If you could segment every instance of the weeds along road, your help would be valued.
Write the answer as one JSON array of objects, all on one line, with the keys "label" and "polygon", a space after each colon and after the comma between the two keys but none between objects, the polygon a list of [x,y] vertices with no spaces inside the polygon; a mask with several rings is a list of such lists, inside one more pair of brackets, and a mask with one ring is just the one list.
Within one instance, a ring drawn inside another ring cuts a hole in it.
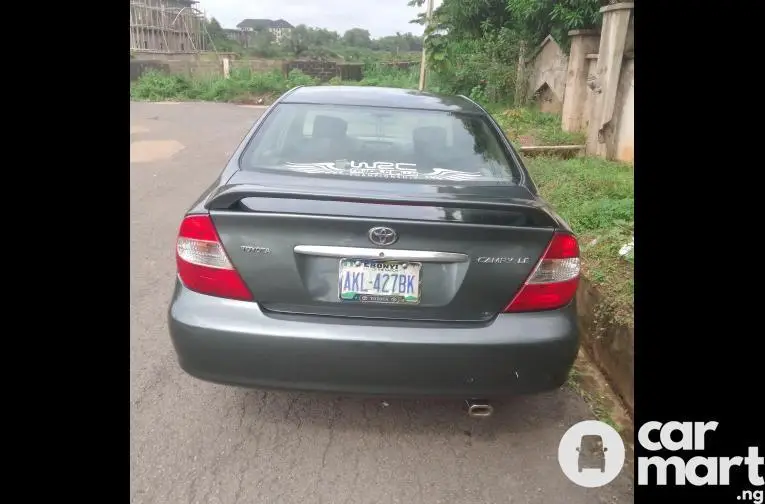
[{"label": "weeds along road", "polygon": [[131,103],[131,163],[130,402],[131,503],[303,503],[547,503],[588,504],[633,502],[631,479],[624,473],[603,489],[583,489],[566,480],[557,463],[558,442],[568,426],[593,416],[578,395],[568,389],[498,404],[495,416],[485,420],[467,418],[459,401],[388,401],[387,407],[378,399],[345,398],[323,395],[252,391],[207,384],[186,376],[178,367],[166,328],[166,310],[173,286],[175,237],[183,212],[220,171],[237,144],[262,109],[211,103],[156,104]]}]

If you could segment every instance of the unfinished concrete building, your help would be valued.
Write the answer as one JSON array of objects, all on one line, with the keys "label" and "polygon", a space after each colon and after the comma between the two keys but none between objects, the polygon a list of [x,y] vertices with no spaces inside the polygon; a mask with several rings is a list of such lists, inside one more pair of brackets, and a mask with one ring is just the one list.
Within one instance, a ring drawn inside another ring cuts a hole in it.
[{"label": "unfinished concrete building", "polygon": [[194,5],[199,3],[194,0],[130,0],[130,48],[132,52],[175,53],[181,52],[194,53],[206,50],[207,37],[204,16]]}]

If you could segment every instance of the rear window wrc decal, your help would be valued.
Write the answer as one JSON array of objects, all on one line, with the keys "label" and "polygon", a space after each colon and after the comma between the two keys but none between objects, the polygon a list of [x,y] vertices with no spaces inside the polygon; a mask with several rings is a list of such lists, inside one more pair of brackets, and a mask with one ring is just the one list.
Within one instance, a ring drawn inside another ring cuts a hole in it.
[{"label": "rear window wrc decal", "polygon": [[313,174],[321,174],[393,179],[466,181],[484,178],[481,173],[457,171],[440,168],[434,168],[428,172],[420,172],[414,163],[375,162],[371,163],[354,161],[337,161],[335,162],[303,163],[286,163],[285,167],[290,170],[302,173]]},{"label": "rear window wrc decal", "polygon": [[286,163],[286,167],[291,170],[311,174],[332,174],[341,175],[346,174],[346,170],[342,168],[337,168],[334,163],[313,163],[309,164],[297,163],[290,163]]},{"label": "rear window wrc decal", "polygon": [[479,173],[458,171],[439,168],[435,168],[429,173],[424,174],[419,178],[438,180],[461,181],[472,180],[480,178],[483,178],[483,174]]}]

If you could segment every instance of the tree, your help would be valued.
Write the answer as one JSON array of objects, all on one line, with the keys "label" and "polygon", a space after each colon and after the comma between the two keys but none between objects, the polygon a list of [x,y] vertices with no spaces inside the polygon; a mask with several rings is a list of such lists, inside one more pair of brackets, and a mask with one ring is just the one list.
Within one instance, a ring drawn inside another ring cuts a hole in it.
[{"label": "tree", "polygon": [[212,17],[207,24],[206,29],[211,38],[215,39],[216,38],[225,38],[225,34],[224,30],[216,18]]},{"label": "tree", "polygon": [[602,17],[600,11],[601,7],[609,3],[608,1],[594,0],[506,0],[508,11],[514,16],[519,28],[523,30],[532,43],[539,43],[550,33],[556,40],[566,45],[568,38],[568,31],[576,29],[594,28],[600,25]]},{"label": "tree", "polygon": [[252,34],[250,41],[250,51],[253,55],[266,58],[275,56],[278,52],[278,49],[274,43],[274,36],[269,30],[258,30]]},{"label": "tree", "polygon": [[283,49],[291,55],[299,57],[308,51],[310,40],[310,35],[306,25],[301,24],[297,26],[292,30],[290,31],[289,35],[283,38],[281,44]]},{"label": "tree", "polygon": [[359,28],[354,28],[345,32],[343,36],[343,42],[347,45],[353,47],[358,47],[369,48],[371,45],[371,39],[370,32],[367,30]]},{"label": "tree", "polygon": [[371,42],[371,49],[376,50],[385,51],[394,53],[416,51],[420,51],[422,48],[422,38],[409,33],[402,34],[397,32],[396,35],[382,37]]},{"label": "tree", "polygon": [[219,51],[228,52],[233,52],[242,48],[238,44],[228,38],[225,31],[215,17],[210,19],[211,20],[205,22],[204,28],[212,43],[214,48]]},{"label": "tree", "polygon": [[[599,7],[608,1],[594,0],[444,0],[434,11],[429,25],[422,12],[411,23],[426,25],[425,38],[429,67],[441,86],[448,92],[470,93],[476,97],[488,97],[493,100],[512,95],[520,46],[522,41],[533,47],[551,33],[565,49],[567,42],[567,32],[572,29],[594,27],[600,23]],[[408,0],[408,6],[423,7],[425,0]]]},{"label": "tree", "polygon": [[325,29],[319,28],[309,28],[309,33],[310,33],[313,44],[317,46],[328,47],[336,43],[340,40],[339,33]]},{"label": "tree", "polygon": [[303,57],[324,59],[338,56],[332,48],[332,45],[339,40],[339,35],[335,32],[324,29],[308,27],[305,25],[300,25],[291,30],[290,35],[283,39],[281,45],[282,49],[290,55],[299,58]]}]

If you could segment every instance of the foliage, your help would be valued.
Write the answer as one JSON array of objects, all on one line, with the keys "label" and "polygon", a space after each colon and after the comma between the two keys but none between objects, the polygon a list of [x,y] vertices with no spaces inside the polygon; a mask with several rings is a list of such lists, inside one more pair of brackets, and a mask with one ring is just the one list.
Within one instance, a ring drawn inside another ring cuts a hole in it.
[{"label": "foliage", "polygon": [[541,112],[537,109],[532,107],[506,109],[501,106],[492,104],[487,107],[505,132],[507,136],[515,145],[519,147],[521,137],[526,137],[528,143],[535,145],[580,145],[585,143],[585,134],[562,131],[561,118],[555,114]]},{"label": "foliage", "polygon": [[289,35],[277,42],[268,30],[258,30],[248,33],[246,41],[241,34],[230,37],[214,17],[204,25],[216,51],[231,52],[245,56],[267,58],[335,59],[357,61],[392,59],[413,60],[413,53],[422,51],[423,38],[409,33],[400,33],[375,39],[371,38],[369,31],[361,28],[353,28],[342,34],[327,29],[300,25],[296,26]]},{"label": "foliage", "polygon": [[394,67],[388,66],[383,63],[370,63],[365,66],[364,73],[364,77],[362,81],[349,83],[350,84],[366,86],[393,87],[416,89],[419,83],[419,65],[413,65],[407,69],[401,69]]},{"label": "foliage", "polygon": [[316,80],[295,69],[286,78],[279,70],[267,73],[253,72],[247,69],[234,69],[228,79],[221,77],[192,78],[176,75],[169,75],[153,71],[147,72],[131,85],[130,91],[131,99],[156,101],[165,100],[192,100],[228,102],[233,101],[246,101],[255,96],[261,97],[280,94],[295,86],[317,84]]},{"label": "foliage", "polygon": [[154,101],[158,101],[175,98],[186,93],[190,86],[189,80],[177,75],[167,75],[153,70],[149,70],[142,75],[138,80],[131,84],[130,91],[131,99],[138,99]]},{"label": "foliage", "polygon": [[263,58],[270,58],[277,57],[280,53],[280,48],[276,43],[275,39],[272,33],[266,30],[255,32],[252,37],[251,46],[247,48],[247,54],[253,56]]},{"label": "foliage", "polygon": [[305,25],[298,25],[283,39],[280,46],[284,54],[297,58],[305,57],[322,58],[334,57],[334,53],[329,49],[328,44],[338,39],[337,33],[322,29],[310,28]]},{"label": "foliage", "polygon": [[[317,80],[296,69],[291,71],[286,79],[280,71],[266,72],[253,72],[247,69],[234,69],[228,79],[221,77],[188,77],[177,75],[169,75],[152,70],[147,72],[131,85],[130,94],[132,100],[163,101],[177,101],[192,100],[230,102],[242,102],[251,101],[256,97],[267,100],[295,86],[320,84]],[[326,83],[332,85],[351,85],[396,87],[416,89],[419,81],[419,65],[414,65],[407,69],[401,69],[387,65],[382,62],[370,63],[365,67],[363,80],[356,82],[343,82],[337,77]]]},{"label": "foliage", "polygon": [[533,178],[543,189],[544,196],[555,202],[557,209],[567,220],[578,233],[602,230],[613,226],[618,221],[628,222],[634,220],[634,170],[631,165],[608,161],[598,158],[579,158],[563,161],[552,158],[537,158],[528,162],[534,167]]},{"label": "foliage", "polygon": [[367,30],[359,28],[352,28],[354,29],[347,30],[343,36],[342,40],[346,45],[354,47],[360,47],[367,48],[371,47],[371,39],[370,32]]},{"label": "foliage", "polygon": [[423,38],[419,36],[416,36],[411,33],[403,33],[397,32],[395,35],[387,36],[372,40],[370,48],[376,51],[383,51],[391,53],[417,52],[419,53],[422,49]]},{"label": "foliage", "polygon": [[506,0],[508,12],[512,13],[519,27],[527,36],[532,44],[539,44],[549,33],[560,43],[566,45],[568,38],[568,30],[598,27],[601,21],[600,7],[608,2],[597,0]]},{"label": "foliage", "polygon": [[205,23],[204,27],[214,49],[221,52],[241,52],[241,46],[238,42],[230,40],[227,36],[225,31],[220,24],[215,18],[212,18]]},{"label": "foliage", "polygon": [[[603,0],[443,0],[428,23],[422,12],[412,22],[426,26],[425,41],[429,68],[434,74],[440,90],[451,93],[469,94],[477,99],[491,102],[512,100],[514,96],[521,42],[531,49],[551,32],[565,47],[568,30],[596,26],[600,21],[600,7]],[[409,0],[408,5],[421,8],[426,0]]]}]

